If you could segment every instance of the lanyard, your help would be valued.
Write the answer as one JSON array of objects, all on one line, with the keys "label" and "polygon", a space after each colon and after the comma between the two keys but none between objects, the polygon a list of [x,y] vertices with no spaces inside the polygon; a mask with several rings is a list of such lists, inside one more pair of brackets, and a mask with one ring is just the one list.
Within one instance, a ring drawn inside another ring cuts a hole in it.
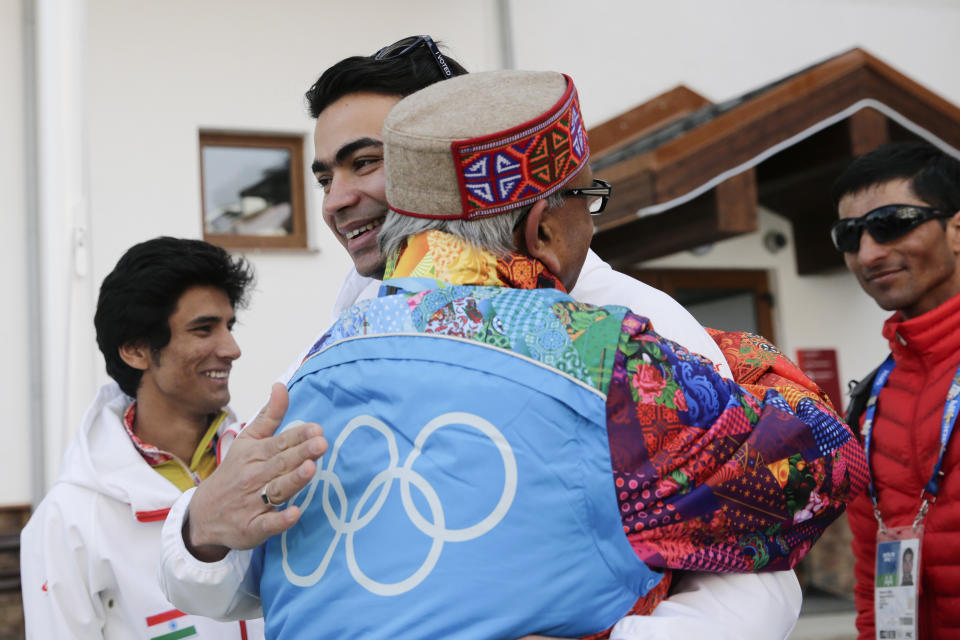
[{"label": "lanyard", "polygon": [[[922,503],[914,522],[914,528],[918,527],[925,516],[930,504],[936,501],[940,480],[944,474],[941,469],[946,449],[956,422],[960,403],[960,367],[957,368],[948,392],[941,423],[940,444],[938,457],[929,480],[921,494]],[[880,367],[874,380],[864,416],[863,428],[865,455],[869,466],[870,460],[870,452],[871,434],[878,396],[885,385],[895,365],[892,353]],[[869,490],[875,514],[881,530],[887,529],[882,521],[872,474],[869,474]]]}]

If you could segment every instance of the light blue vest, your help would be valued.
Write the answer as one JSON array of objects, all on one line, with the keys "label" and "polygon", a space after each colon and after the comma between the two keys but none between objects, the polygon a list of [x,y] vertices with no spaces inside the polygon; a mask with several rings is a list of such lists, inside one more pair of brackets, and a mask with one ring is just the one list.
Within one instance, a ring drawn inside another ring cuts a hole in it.
[{"label": "light blue vest", "polygon": [[330,445],[311,484],[292,500],[304,513],[294,528],[269,540],[254,556],[269,638],[515,638],[531,633],[575,638],[609,628],[661,579],[634,554],[623,531],[611,472],[604,395],[584,383],[523,356],[483,344],[431,334],[395,334],[346,339],[312,356],[291,379],[287,425],[298,420],[320,422]]}]

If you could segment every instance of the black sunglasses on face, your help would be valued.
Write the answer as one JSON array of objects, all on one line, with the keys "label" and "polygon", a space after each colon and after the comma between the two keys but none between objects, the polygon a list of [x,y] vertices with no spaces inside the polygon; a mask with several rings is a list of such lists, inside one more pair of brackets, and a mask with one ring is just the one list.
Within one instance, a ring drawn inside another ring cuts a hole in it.
[{"label": "black sunglasses on face", "polygon": [[389,60],[401,57],[408,54],[421,45],[426,45],[442,73],[445,78],[451,78],[453,74],[447,62],[437,46],[430,36],[425,35],[407,37],[384,47],[377,51],[372,57],[376,60]]},{"label": "black sunglasses on face", "polygon": [[591,215],[597,215],[603,212],[611,195],[612,189],[610,183],[599,179],[594,179],[590,187],[568,189],[560,192],[561,195],[566,196],[584,197],[588,199],[588,210]]},{"label": "black sunglasses on face", "polygon": [[954,213],[945,213],[931,207],[903,204],[891,204],[876,208],[857,218],[844,218],[833,223],[830,233],[834,245],[839,251],[854,253],[859,250],[862,233],[865,229],[877,243],[889,242],[903,236],[921,224],[933,219],[953,217]]}]

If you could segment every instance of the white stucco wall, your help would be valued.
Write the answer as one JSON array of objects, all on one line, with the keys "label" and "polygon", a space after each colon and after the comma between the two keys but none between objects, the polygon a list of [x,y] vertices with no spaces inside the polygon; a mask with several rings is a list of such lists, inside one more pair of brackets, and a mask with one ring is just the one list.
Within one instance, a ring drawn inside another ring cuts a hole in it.
[{"label": "white stucco wall", "polygon": [[960,3],[950,0],[725,0],[712,2],[701,0],[596,0],[587,4],[576,0],[515,0],[511,2],[517,66],[522,68],[563,70],[578,83],[585,120],[590,124],[607,119],[680,83],[715,101],[731,98],[858,45],[954,103],[960,105],[960,75],[954,71],[960,48],[955,34],[960,27]]},{"label": "white stucco wall", "polygon": [[3,430],[5,457],[16,467],[12,470],[3,472],[0,483],[0,505],[23,504],[30,501],[29,444],[30,427],[29,390],[28,316],[27,271],[25,197],[23,110],[24,91],[22,45],[22,16],[20,0],[6,0],[0,3],[0,88],[0,174],[0,191],[4,196],[2,212],[4,246],[0,254],[0,269],[5,310],[0,321],[0,396],[6,413]]}]

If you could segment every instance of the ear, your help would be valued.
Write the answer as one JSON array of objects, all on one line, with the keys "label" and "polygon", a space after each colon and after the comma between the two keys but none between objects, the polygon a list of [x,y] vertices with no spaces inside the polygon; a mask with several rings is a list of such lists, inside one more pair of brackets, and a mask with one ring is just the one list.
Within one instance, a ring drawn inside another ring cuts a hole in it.
[{"label": "ear", "polygon": [[946,219],[946,232],[948,244],[955,254],[960,255],[960,211],[958,211],[950,218]]},{"label": "ear", "polygon": [[143,342],[128,342],[118,348],[118,353],[121,358],[128,366],[145,372],[149,367],[151,362],[149,345]]},{"label": "ear", "polygon": [[540,199],[533,204],[522,228],[523,239],[527,254],[539,260],[552,273],[559,273],[561,269],[560,259],[557,250],[560,236],[556,217],[550,214],[546,199]]}]

